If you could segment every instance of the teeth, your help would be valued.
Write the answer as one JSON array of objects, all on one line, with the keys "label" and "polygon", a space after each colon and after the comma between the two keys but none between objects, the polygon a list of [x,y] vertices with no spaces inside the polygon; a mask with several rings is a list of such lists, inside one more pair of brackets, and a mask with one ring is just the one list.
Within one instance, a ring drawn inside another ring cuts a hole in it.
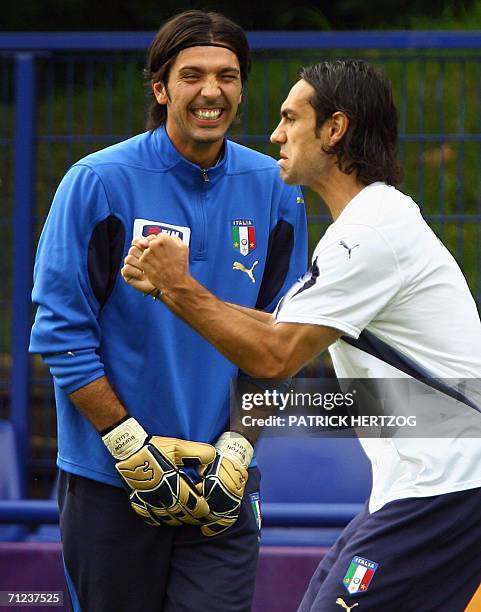
[{"label": "teeth", "polygon": [[213,120],[217,119],[220,115],[222,111],[222,109],[210,109],[206,110],[197,109],[193,110],[194,115],[200,119],[209,120]]}]

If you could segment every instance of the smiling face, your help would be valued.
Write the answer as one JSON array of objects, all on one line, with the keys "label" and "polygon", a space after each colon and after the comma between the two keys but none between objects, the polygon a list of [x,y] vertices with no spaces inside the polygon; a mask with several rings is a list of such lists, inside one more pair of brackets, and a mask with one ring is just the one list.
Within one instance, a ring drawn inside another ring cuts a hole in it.
[{"label": "smiling face", "polygon": [[271,142],[280,145],[280,158],[278,163],[282,180],[289,184],[314,186],[324,171],[331,167],[334,160],[322,150],[327,143],[328,125],[324,124],[318,134],[316,130],[316,116],[310,100],[314,93],[313,87],[302,79],[293,86],[281,108],[281,120],[271,136]]},{"label": "smiling face", "polygon": [[160,82],[153,84],[153,91],[158,103],[167,105],[167,116],[166,127],[168,135],[176,148],[186,158],[205,167],[213,164],[219,156],[225,134],[234,119],[241,99],[242,87],[239,62],[236,54],[226,48],[206,46],[186,48],[178,54],[170,71],[167,85]]}]

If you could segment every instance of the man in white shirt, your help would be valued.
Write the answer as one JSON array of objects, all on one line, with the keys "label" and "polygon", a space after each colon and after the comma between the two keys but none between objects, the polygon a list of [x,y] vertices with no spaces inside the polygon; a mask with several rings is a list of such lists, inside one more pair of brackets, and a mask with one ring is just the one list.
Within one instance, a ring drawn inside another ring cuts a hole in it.
[{"label": "man in white shirt", "polygon": [[[278,164],[285,183],[308,185],[322,197],[334,220],[314,250],[311,269],[284,297],[273,316],[220,301],[189,276],[187,246],[166,236],[133,242],[122,273],[134,287],[149,281],[154,292],[170,308],[248,374],[258,378],[280,378],[293,375],[315,356],[329,348],[338,378],[399,378],[436,380],[441,396],[452,396],[447,379],[481,379],[481,326],[476,306],[458,264],[426,224],[413,200],[396,189],[402,175],[396,158],[397,113],[387,78],[363,61],[324,62],[304,69],[281,109],[281,120],[270,139],[281,147]],[[349,525],[315,572],[299,609],[303,612],[327,612],[358,605],[371,612],[386,610],[462,612],[481,582],[481,523],[478,519],[481,500],[481,423],[476,421],[469,438],[455,422],[449,437],[437,437],[435,427],[430,438],[368,438],[360,440],[373,466],[373,488],[367,508]],[[476,400],[464,397],[475,417]]]}]

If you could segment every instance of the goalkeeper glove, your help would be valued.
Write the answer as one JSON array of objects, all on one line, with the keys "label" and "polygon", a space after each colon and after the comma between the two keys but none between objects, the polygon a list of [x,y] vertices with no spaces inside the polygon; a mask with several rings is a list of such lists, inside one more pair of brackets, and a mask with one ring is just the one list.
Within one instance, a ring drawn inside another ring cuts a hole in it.
[{"label": "goalkeeper glove", "polygon": [[202,522],[201,532],[206,536],[212,536],[224,531],[234,524],[239,515],[243,495],[248,476],[247,469],[252,459],[254,449],[248,440],[240,434],[235,432],[225,432],[218,440],[215,445],[216,457],[211,465],[201,467],[199,471],[204,480],[202,484],[202,493],[210,508],[210,513]]},{"label": "goalkeeper glove", "polygon": [[215,457],[215,448],[209,444],[193,442],[169,437],[149,436],[138,422],[133,417],[126,417],[113,428],[103,433],[102,438],[108,449],[116,460],[116,469],[126,484],[132,506],[136,513],[148,524],[157,526],[162,523],[171,526],[186,524],[200,525],[201,519],[209,515],[209,507],[188,476],[177,467],[183,466],[183,459],[193,459],[202,464],[211,463]]}]

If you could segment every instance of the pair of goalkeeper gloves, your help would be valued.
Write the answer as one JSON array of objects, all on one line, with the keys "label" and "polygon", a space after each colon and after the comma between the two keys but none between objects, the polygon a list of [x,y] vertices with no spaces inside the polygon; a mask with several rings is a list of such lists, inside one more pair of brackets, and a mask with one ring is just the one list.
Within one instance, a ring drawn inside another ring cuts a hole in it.
[{"label": "pair of goalkeeper gloves", "polygon": [[[175,438],[148,435],[135,418],[127,416],[117,424],[102,433],[102,439],[116,461],[116,468],[125,483],[133,510],[149,525],[157,526],[161,525],[178,526],[183,524],[198,525],[205,536],[213,536],[226,530],[237,520],[248,475],[247,470],[253,455],[253,447],[245,437],[235,432],[225,432],[218,440],[214,446]],[[184,470],[186,463],[197,463],[201,481],[196,485]]]}]

